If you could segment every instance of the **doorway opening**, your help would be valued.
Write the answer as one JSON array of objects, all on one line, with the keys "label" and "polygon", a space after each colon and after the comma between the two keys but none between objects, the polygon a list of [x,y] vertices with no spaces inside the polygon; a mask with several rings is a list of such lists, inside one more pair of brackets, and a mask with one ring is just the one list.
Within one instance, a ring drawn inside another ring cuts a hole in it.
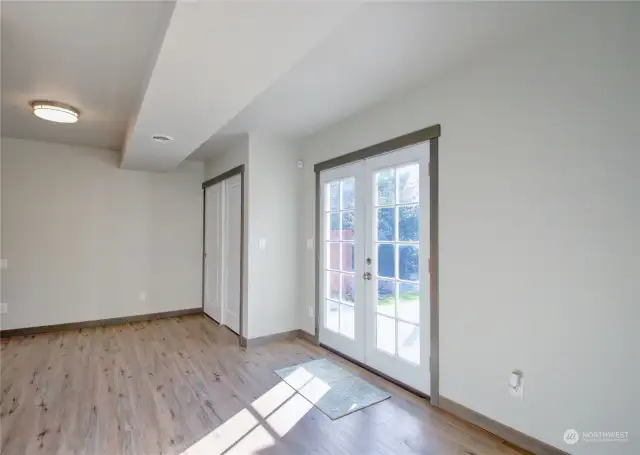
[{"label": "doorway opening", "polygon": [[438,194],[437,156],[440,127],[437,125],[316,165],[316,265],[316,339],[318,343],[430,399],[437,406],[438,396],[438,295],[437,282],[438,234],[437,230]]}]

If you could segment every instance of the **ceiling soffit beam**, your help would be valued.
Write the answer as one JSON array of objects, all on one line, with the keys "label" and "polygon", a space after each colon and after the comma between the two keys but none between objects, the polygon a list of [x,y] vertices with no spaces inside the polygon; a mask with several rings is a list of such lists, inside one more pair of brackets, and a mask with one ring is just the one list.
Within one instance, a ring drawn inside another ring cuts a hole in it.
[{"label": "ceiling soffit beam", "polygon": [[[222,2],[178,2],[175,8],[137,118],[129,128],[121,162],[122,168],[161,171],[167,171],[174,168],[298,62],[314,47],[334,30],[336,26],[361,5],[355,2],[260,2],[226,1]],[[153,139],[154,134],[172,136],[172,141],[158,142]]]}]

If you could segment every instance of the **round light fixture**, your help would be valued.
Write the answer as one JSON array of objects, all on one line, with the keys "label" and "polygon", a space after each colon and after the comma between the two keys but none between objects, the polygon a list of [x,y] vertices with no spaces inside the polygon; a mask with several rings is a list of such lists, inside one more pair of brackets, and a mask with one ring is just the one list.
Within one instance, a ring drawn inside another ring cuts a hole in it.
[{"label": "round light fixture", "polygon": [[80,113],[77,109],[72,106],[63,103],[52,101],[36,100],[29,103],[33,110],[33,113],[38,117],[50,121],[60,123],[74,123],[78,121]]},{"label": "round light fixture", "polygon": [[174,139],[170,136],[164,135],[155,135],[151,138],[158,142],[164,142],[171,141]]}]

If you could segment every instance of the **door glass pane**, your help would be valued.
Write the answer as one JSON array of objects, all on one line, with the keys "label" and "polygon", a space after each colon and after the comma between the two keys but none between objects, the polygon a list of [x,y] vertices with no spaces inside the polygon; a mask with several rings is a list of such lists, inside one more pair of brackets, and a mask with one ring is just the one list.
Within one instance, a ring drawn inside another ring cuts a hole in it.
[{"label": "door glass pane", "polygon": [[346,274],[341,274],[342,282],[342,301],[354,303],[354,295],[355,289],[354,280],[354,276]]},{"label": "door glass pane", "polygon": [[396,334],[395,331],[395,320],[381,315],[377,315],[376,344],[377,348],[392,355],[395,355]]},{"label": "door glass pane", "polygon": [[418,326],[398,321],[398,353],[401,358],[415,364],[420,364],[420,330]]},{"label": "door glass pane", "polygon": [[354,243],[342,243],[341,246],[342,250],[341,265],[341,271],[354,272]]},{"label": "door glass pane", "polygon": [[327,289],[326,296],[331,299],[338,300],[340,299],[340,273],[336,272],[326,272],[326,281]]},{"label": "door glass pane", "polygon": [[377,280],[377,313],[383,314],[395,317],[395,286],[394,281],[388,280]]},{"label": "door glass pane", "polygon": [[378,276],[383,277],[395,278],[395,246],[392,244],[378,244],[377,247],[378,272]]},{"label": "door glass pane", "polygon": [[355,307],[343,304],[340,304],[340,333],[352,339],[354,338],[355,325],[354,312],[354,308]]},{"label": "door glass pane", "polygon": [[327,255],[326,262],[328,268],[335,270],[339,270],[340,266],[340,256],[339,258],[340,250],[340,243],[326,243],[326,251]]},{"label": "door glass pane", "polygon": [[354,229],[355,227],[355,216],[354,212],[342,212],[342,240],[353,240],[355,233]]},{"label": "door glass pane", "polygon": [[339,212],[334,213],[327,213],[327,229],[328,233],[326,237],[330,240],[340,240]]},{"label": "door glass pane", "polygon": [[348,178],[341,181],[341,192],[342,196],[341,201],[341,210],[351,210],[355,209],[355,178]]},{"label": "door glass pane", "polygon": [[381,209],[377,209],[377,236],[379,241],[391,241],[395,240],[395,208],[383,208]]},{"label": "door glass pane", "polygon": [[420,308],[419,291],[419,285],[415,284],[405,283],[400,282],[398,292],[398,312],[397,314],[398,318],[415,323],[419,323]]},{"label": "door glass pane", "polygon": [[376,173],[376,189],[377,187],[376,196],[376,205],[391,205],[395,203],[395,188],[396,184],[395,175],[395,168],[388,168],[380,171]]},{"label": "door glass pane", "polygon": [[338,332],[339,330],[339,312],[338,303],[326,299],[325,304],[325,327],[333,331]]},{"label": "door glass pane", "polygon": [[337,180],[336,182],[332,182],[326,185],[327,189],[328,197],[326,197],[327,201],[327,204],[325,208],[326,211],[335,211],[339,210],[339,183]]},{"label": "door glass pane", "polygon": [[402,167],[397,169],[398,185],[398,203],[406,203],[417,202],[419,199],[419,166],[417,163]]},{"label": "door glass pane", "polygon": [[398,209],[399,215],[398,231],[399,229],[399,241],[419,241],[419,205],[410,205],[408,206],[400,206]]},{"label": "door glass pane", "polygon": [[419,281],[419,247],[415,245],[399,245],[399,278],[403,280],[415,281]]}]

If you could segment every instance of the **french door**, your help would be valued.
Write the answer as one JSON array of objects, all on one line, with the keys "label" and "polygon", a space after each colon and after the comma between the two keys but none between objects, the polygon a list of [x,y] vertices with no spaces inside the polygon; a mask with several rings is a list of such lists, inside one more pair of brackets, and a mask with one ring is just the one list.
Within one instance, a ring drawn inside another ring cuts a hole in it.
[{"label": "french door", "polygon": [[429,143],[425,142],[320,173],[320,254],[319,269],[320,315],[319,328],[320,342],[422,392],[429,394],[429,192],[428,175]]}]

